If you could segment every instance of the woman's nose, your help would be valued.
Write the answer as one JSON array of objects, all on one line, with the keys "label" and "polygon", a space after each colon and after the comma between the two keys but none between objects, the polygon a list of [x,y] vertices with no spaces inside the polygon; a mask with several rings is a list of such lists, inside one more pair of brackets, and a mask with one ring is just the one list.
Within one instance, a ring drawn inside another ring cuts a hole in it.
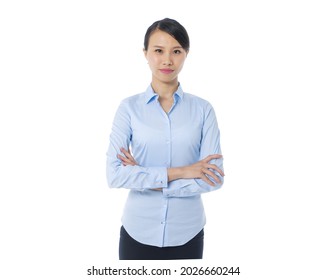
[{"label": "woman's nose", "polygon": [[165,56],[163,63],[165,65],[172,65],[172,62],[170,54],[169,54]]}]

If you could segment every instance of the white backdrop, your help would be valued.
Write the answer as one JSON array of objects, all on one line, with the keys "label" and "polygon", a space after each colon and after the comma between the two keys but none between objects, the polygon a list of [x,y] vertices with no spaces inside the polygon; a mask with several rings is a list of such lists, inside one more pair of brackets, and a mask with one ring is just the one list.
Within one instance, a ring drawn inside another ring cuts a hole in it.
[{"label": "white backdrop", "polygon": [[[0,151],[1,279],[91,279],[85,274],[88,267],[123,266],[117,261],[120,220],[127,190],[108,189],[105,176],[105,157],[113,116],[121,99],[145,90],[152,77],[142,53],[144,32],[153,21],[167,17],[175,18],[187,28],[191,40],[191,50],[179,79],[184,90],[209,100],[215,108],[221,132],[221,143],[225,160],[225,186],[220,190],[203,196],[207,215],[204,260],[193,263],[198,266],[239,266],[241,273],[236,279],[326,279],[326,171],[327,142],[326,123],[326,80],[327,74],[326,9],[321,1],[162,1],[39,1],[2,1],[0,5],[0,118],[1,140]],[[176,262],[161,262],[160,266],[176,265]],[[122,265],[133,265],[132,261]]]}]

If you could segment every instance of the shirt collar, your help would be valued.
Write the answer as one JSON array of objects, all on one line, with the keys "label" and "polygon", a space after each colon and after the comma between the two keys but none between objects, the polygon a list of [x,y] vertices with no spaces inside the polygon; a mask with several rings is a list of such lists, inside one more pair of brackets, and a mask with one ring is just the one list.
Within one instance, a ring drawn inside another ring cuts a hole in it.
[{"label": "shirt collar", "polygon": [[[147,105],[149,103],[153,100],[158,96],[158,94],[154,92],[153,87],[152,89],[151,83],[146,90],[145,93],[145,101]],[[178,96],[182,101],[184,93],[180,84],[179,84],[177,89],[175,93],[174,92],[174,96]]]}]

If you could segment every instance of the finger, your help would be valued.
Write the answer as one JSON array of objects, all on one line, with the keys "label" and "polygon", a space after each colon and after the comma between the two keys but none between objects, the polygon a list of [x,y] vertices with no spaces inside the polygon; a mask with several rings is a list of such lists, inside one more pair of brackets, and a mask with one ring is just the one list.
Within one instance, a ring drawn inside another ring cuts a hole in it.
[{"label": "finger", "polygon": [[206,176],[210,176],[214,181],[220,184],[221,182],[220,178],[212,171],[208,169],[204,169],[203,172],[203,174],[204,172]]},{"label": "finger", "polygon": [[213,164],[207,164],[204,166],[208,169],[212,169],[217,171],[221,176],[225,176],[224,172],[215,165]]},{"label": "finger", "polygon": [[135,162],[129,159],[128,159],[125,157],[121,155],[117,155],[117,157],[121,160],[124,165],[135,165]]},{"label": "finger", "polygon": [[212,154],[214,155],[210,155],[203,159],[202,161],[206,162],[207,163],[212,160],[215,159],[221,158],[224,157],[220,154]]},{"label": "finger", "polygon": [[131,155],[130,154],[125,148],[121,148],[120,150],[124,155],[126,158],[130,158]]},{"label": "finger", "polygon": [[134,158],[129,151],[129,150],[127,151],[126,149],[122,148],[121,149],[121,150],[125,156],[127,158],[135,165],[137,165],[137,163]]},{"label": "finger", "polygon": [[122,161],[122,164],[125,166],[129,165],[130,166],[134,166],[135,164],[135,163],[128,161]]},{"label": "finger", "polygon": [[215,184],[203,173],[201,177],[200,178],[208,184],[212,186],[215,186]]},{"label": "finger", "polygon": [[126,162],[127,161],[126,157],[123,156],[119,154],[118,153],[117,158],[119,158],[122,162]]},{"label": "finger", "polygon": [[132,159],[133,159],[133,158],[130,153],[130,152],[123,148],[120,149],[121,151],[127,158]]}]

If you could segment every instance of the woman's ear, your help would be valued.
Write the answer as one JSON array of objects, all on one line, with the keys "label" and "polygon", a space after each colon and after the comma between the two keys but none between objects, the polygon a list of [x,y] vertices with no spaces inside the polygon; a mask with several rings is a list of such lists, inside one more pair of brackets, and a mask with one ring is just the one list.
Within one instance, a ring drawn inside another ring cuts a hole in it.
[{"label": "woman's ear", "polygon": [[144,56],[147,62],[148,65],[147,54],[147,49],[146,51],[143,47],[143,50]]}]

